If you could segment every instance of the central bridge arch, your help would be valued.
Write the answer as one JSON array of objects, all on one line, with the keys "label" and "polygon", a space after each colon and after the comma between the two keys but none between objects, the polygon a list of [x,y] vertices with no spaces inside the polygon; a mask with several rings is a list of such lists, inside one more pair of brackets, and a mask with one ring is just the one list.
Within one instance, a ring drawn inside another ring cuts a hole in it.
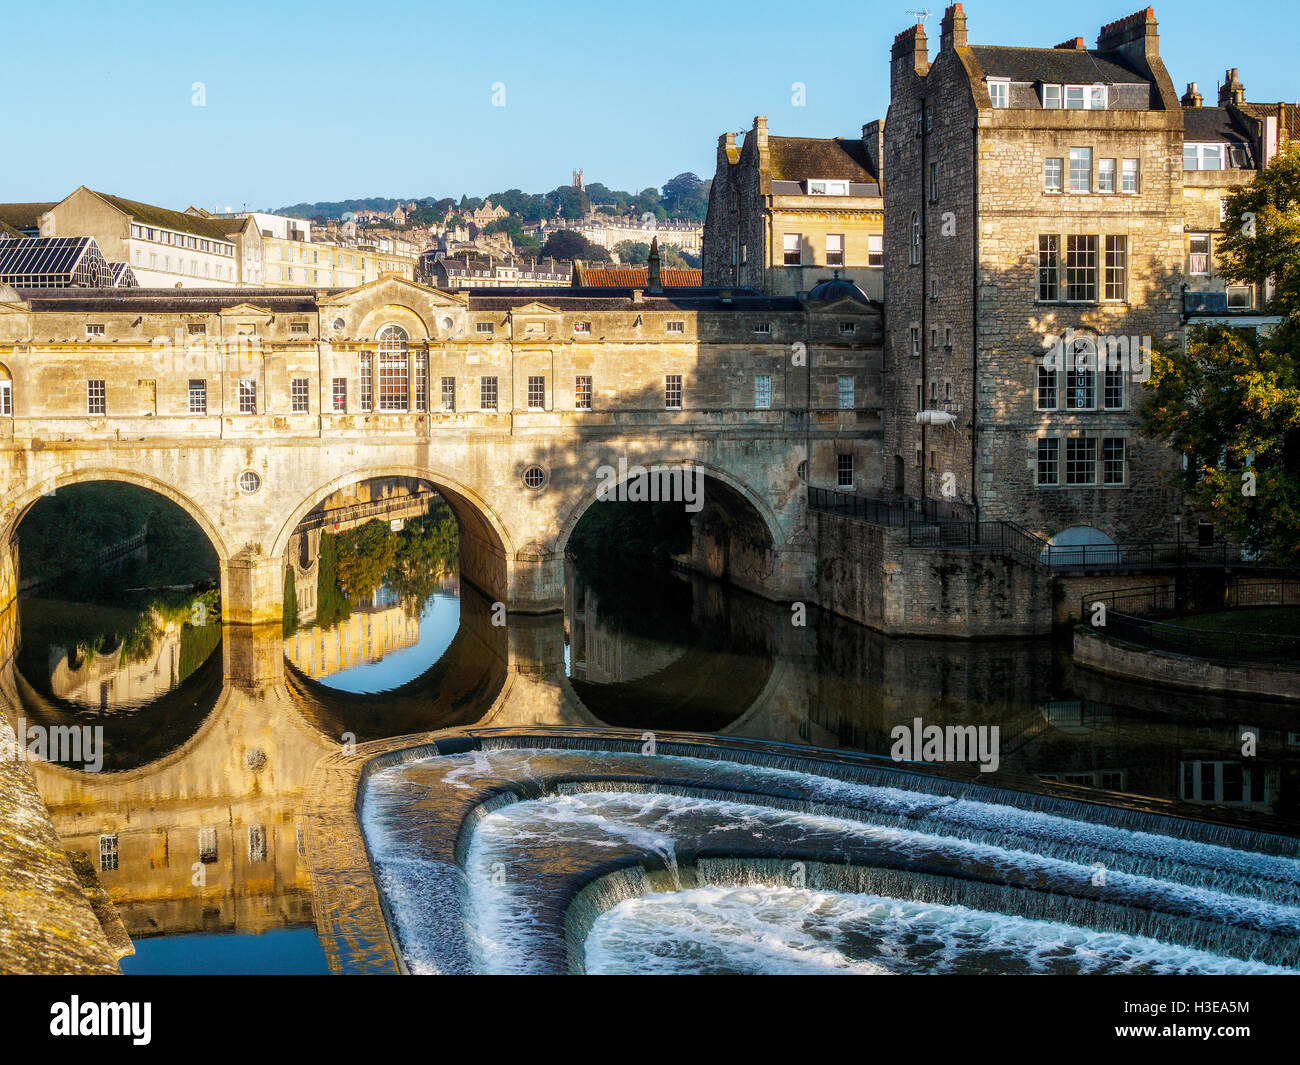
[{"label": "central bridge arch", "polygon": [[371,480],[392,477],[410,478],[429,484],[445,499],[455,515],[460,529],[460,576],[494,600],[505,601],[508,587],[508,562],[513,556],[513,545],[501,517],[487,502],[462,482],[439,471],[414,465],[389,464],[360,470],[337,476],[319,485],[297,505],[281,526],[272,545],[271,558],[284,558],[291,537],[301,521],[326,499],[339,490]]}]

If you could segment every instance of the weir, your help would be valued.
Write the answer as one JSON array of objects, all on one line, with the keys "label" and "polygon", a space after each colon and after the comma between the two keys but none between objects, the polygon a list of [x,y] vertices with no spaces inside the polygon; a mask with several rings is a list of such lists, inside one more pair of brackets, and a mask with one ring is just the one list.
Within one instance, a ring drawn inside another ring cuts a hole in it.
[{"label": "weir", "polygon": [[[783,892],[798,868],[797,888],[984,912],[1008,935],[1036,935],[1034,922],[1055,922],[1088,937],[1107,933],[1133,940],[1107,942],[1121,968],[1128,952],[1141,951],[1146,964],[1212,972],[1225,965],[1300,966],[1300,839],[938,778],[887,763],[806,757],[755,744],[729,748],[663,737],[647,755],[642,736],[549,733],[470,736],[470,747],[377,769],[367,780],[361,817],[400,953],[412,971],[581,971],[583,942],[608,907],[649,894],[756,883]],[[527,861],[516,849],[527,840]]]}]

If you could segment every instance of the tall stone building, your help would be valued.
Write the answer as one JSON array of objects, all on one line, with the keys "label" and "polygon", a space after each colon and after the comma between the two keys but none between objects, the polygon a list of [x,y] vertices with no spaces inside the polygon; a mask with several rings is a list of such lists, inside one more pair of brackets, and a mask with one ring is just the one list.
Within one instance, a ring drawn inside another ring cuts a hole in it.
[{"label": "tall stone building", "polygon": [[718,140],[717,167],[711,188],[703,242],[703,281],[707,286],[743,286],[782,296],[805,294],[834,271],[855,283],[869,298],[880,299],[883,292],[883,241],[884,205],[880,190],[880,152],[882,122],[865,125],[862,139],[769,136],[766,116],[758,116],[738,147],[735,133],[725,133]]},{"label": "tall stone building", "polygon": [[1183,109],[1160,57],[1155,13],[1148,9],[1103,27],[1092,50],[1078,36],[1052,49],[970,45],[962,4],[953,4],[943,16],[939,52],[931,62],[923,26],[898,34],[891,53],[891,103],[885,127],[886,300],[885,429],[886,487],[902,494],[970,503],[982,519],[1011,519],[1061,544],[1175,538],[1176,495],[1166,476],[1177,458],[1137,432],[1145,345],[1178,342],[1184,262]]},{"label": "tall stone building", "polygon": [[1236,68],[1230,68],[1219,88],[1217,104],[1207,106],[1195,82],[1189,84],[1181,102],[1184,110],[1183,187],[1185,242],[1185,273],[1182,303],[1183,320],[1190,325],[1200,322],[1228,324],[1236,328],[1265,328],[1280,320],[1263,312],[1266,296],[1262,286],[1230,285],[1221,276],[1218,251],[1226,216],[1225,197],[1248,183],[1290,143],[1288,116],[1295,113],[1294,105],[1248,103]]}]

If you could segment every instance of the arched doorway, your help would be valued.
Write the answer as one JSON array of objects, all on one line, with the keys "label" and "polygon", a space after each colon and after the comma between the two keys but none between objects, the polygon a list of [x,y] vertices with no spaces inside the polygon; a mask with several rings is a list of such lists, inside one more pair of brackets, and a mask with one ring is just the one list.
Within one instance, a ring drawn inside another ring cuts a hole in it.
[{"label": "arched doorway", "polygon": [[1120,551],[1112,538],[1100,530],[1087,526],[1073,526],[1061,531],[1049,539],[1048,546],[1040,554],[1041,561],[1057,566],[1114,565],[1120,561]]}]

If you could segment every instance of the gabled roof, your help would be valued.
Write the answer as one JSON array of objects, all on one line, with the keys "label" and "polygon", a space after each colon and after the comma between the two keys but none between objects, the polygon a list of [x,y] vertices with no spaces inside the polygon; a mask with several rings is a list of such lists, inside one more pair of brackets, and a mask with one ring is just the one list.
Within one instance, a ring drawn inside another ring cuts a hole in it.
[{"label": "gabled roof", "polygon": [[21,234],[28,230],[35,231],[38,227],[39,216],[54,207],[54,203],[0,203],[0,223],[17,234]]},{"label": "gabled roof", "polygon": [[876,175],[871,172],[866,150],[861,140],[836,138],[771,137],[767,140],[772,180],[802,181],[812,179],[846,180],[859,183],[875,183]]},{"label": "gabled roof", "polygon": [[[225,225],[216,220],[135,201],[112,195],[89,190],[132,218],[136,222],[144,225],[174,230],[184,233],[230,243],[231,239]],[[245,224],[241,221],[240,228]]]},{"label": "gabled roof", "polygon": [[0,278],[15,288],[76,286],[85,287],[107,287],[112,285],[112,274],[93,237],[44,237],[0,240]]},{"label": "gabled roof", "polygon": [[1133,70],[1119,52],[1104,52],[1070,48],[1040,48],[1001,46],[970,46],[968,50],[986,76],[1027,83],[1042,82],[1050,84],[1149,84],[1149,79]]}]

